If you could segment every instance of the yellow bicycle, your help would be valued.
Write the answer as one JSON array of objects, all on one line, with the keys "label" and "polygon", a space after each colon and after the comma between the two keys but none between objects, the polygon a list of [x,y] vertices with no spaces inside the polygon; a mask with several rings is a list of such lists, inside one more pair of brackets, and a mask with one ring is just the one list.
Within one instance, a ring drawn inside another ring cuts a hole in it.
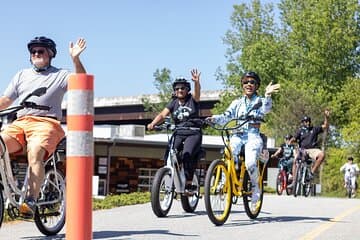
[{"label": "yellow bicycle", "polygon": [[[246,118],[238,119],[233,119],[228,122],[221,128],[212,127],[221,131],[222,138],[225,146],[222,159],[217,159],[212,162],[209,167],[206,174],[204,186],[204,197],[206,210],[209,218],[215,225],[223,225],[228,218],[231,210],[232,204],[236,203],[238,197],[242,197],[246,213],[250,219],[255,219],[261,211],[263,200],[263,179],[268,157],[267,149],[263,149],[261,156],[257,159],[258,173],[258,180],[260,191],[260,197],[255,207],[251,205],[252,192],[252,184],[247,170],[245,164],[244,150],[241,151],[239,159],[239,167],[237,171],[236,169],[233,155],[229,145],[230,136],[231,131],[239,128],[249,121],[255,119],[248,115]],[[237,124],[238,120],[242,120],[242,124]]]}]

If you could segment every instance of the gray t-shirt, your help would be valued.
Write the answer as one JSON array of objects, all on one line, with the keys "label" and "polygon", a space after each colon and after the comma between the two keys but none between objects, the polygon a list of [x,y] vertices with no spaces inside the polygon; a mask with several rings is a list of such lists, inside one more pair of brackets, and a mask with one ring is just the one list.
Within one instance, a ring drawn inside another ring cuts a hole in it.
[{"label": "gray t-shirt", "polygon": [[64,95],[67,90],[68,79],[71,72],[67,70],[55,68],[51,66],[50,68],[43,72],[36,73],[32,68],[25,69],[18,72],[13,78],[4,93],[4,96],[8,97],[12,100],[22,100],[31,92],[40,87],[47,87],[47,93],[40,97],[34,96],[30,97],[28,100],[36,103],[40,105],[50,106],[50,111],[27,108],[22,110],[17,113],[17,118],[25,115],[44,116],[56,117],[60,121],[62,117],[61,105]]}]

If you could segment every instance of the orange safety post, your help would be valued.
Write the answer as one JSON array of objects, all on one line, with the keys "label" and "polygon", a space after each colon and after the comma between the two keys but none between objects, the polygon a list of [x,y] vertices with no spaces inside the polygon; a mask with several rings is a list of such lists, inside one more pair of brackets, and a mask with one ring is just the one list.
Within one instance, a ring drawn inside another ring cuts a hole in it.
[{"label": "orange safety post", "polygon": [[88,240],[92,239],[92,180],[94,161],[93,125],[94,119],[94,108],[93,104],[94,92],[94,76],[85,74],[71,74],[68,84],[67,103],[67,140],[66,153],[67,157],[66,162],[66,239],[71,240]]}]

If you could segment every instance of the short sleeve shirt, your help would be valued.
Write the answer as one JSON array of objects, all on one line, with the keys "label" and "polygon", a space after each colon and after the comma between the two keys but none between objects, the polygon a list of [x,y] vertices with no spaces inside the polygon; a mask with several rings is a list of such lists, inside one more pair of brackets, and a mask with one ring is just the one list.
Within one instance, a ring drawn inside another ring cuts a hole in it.
[{"label": "short sleeve shirt", "polygon": [[20,117],[25,115],[44,116],[50,116],[55,117],[60,120],[62,116],[61,104],[64,96],[67,90],[68,79],[71,72],[67,70],[55,68],[51,66],[50,68],[43,72],[36,72],[31,68],[25,69],[15,74],[3,95],[9,98],[13,101],[17,99],[22,100],[31,92],[40,87],[47,87],[47,93],[39,97],[33,96],[28,100],[41,105],[45,105],[50,107],[49,111],[28,108],[19,111],[16,116]]},{"label": "short sleeve shirt", "polygon": [[295,147],[295,146],[291,144],[285,144],[285,143],[281,145],[282,150],[282,154],[284,158],[288,159],[292,158],[294,154],[293,155]]},{"label": "short sleeve shirt", "polygon": [[193,122],[189,122],[190,119],[198,119],[199,117],[199,102],[195,101],[191,94],[189,94],[186,98],[184,104],[181,104],[177,98],[172,99],[165,108],[168,108],[172,115],[172,118],[175,124],[175,125],[179,126],[194,127],[200,127]]},{"label": "short sleeve shirt", "polygon": [[305,128],[303,127],[299,129],[295,136],[296,139],[298,140],[299,144],[300,147],[306,149],[314,148],[318,148],[318,135],[323,132],[323,130],[321,126],[315,126],[317,127],[313,127]]}]

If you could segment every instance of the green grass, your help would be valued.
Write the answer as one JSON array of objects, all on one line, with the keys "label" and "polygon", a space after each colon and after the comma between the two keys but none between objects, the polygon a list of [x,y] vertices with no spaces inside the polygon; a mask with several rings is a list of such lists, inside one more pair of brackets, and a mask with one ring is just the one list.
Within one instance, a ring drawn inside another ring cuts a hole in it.
[{"label": "green grass", "polygon": [[93,210],[106,209],[128,205],[140,204],[149,202],[150,200],[150,192],[132,192],[134,193],[115,195],[109,195],[107,196],[103,199],[93,199]]}]

